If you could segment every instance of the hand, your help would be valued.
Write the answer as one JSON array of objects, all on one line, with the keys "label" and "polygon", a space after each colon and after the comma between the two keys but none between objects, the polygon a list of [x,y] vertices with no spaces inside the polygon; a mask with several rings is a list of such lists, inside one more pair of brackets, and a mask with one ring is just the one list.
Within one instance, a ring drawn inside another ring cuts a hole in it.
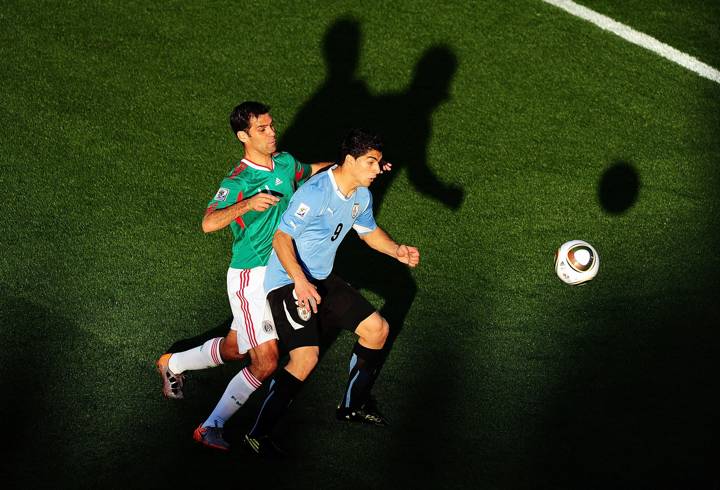
[{"label": "hand", "polygon": [[310,307],[313,313],[317,313],[317,305],[322,301],[315,285],[306,280],[295,281],[294,292],[298,305],[302,307]]},{"label": "hand", "polygon": [[392,167],[392,163],[387,161],[383,161],[381,166],[381,170],[380,173],[388,172],[391,171]]},{"label": "hand", "polygon": [[247,203],[249,210],[261,212],[266,211],[269,207],[273,206],[279,202],[279,198],[273,195],[265,193],[260,192],[249,198],[243,201],[243,202]]},{"label": "hand", "polygon": [[420,256],[419,251],[414,247],[406,245],[398,245],[397,252],[396,250],[397,259],[401,262],[406,264],[410,267],[416,267],[419,262]]}]

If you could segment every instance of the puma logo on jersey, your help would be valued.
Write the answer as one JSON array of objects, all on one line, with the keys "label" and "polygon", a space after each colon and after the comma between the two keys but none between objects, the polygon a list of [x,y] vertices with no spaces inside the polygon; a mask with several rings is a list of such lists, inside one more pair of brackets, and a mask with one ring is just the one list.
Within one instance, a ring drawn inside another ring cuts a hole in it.
[{"label": "puma logo on jersey", "polygon": [[328,207],[329,208],[326,208],[329,214],[334,215],[334,211],[333,209]]}]

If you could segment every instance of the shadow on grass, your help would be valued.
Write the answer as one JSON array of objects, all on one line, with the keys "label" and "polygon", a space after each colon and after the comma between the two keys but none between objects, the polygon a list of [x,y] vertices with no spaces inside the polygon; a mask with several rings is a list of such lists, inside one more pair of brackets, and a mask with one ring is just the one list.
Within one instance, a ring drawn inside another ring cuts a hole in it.
[{"label": "shadow on grass", "polygon": [[[464,193],[460,186],[444,184],[432,171],[428,161],[428,147],[432,131],[431,119],[435,110],[449,98],[450,86],[458,65],[457,57],[448,46],[438,45],[426,49],[416,66],[413,77],[405,91],[390,94],[372,95],[363,80],[358,79],[356,73],[360,59],[361,29],[358,20],[346,17],[338,20],[330,26],[323,41],[323,51],[327,67],[327,79],[301,108],[292,123],[281,136],[280,147],[288,150],[304,161],[323,161],[337,155],[339,145],[348,130],[354,127],[365,127],[379,132],[385,140],[384,158],[393,163],[393,170],[376,179],[371,188],[375,216],[380,217],[386,193],[399,173],[404,170],[415,189],[452,209],[459,209]],[[417,292],[417,287],[409,269],[395,260],[371,250],[353,234],[349,234],[337,254],[334,271],[358,289],[367,289],[377,294],[385,301],[379,312],[389,321],[391,332],[386,348],[386,359],[404,324]],[[388,228],[390,235],[396,234],[399,243],[405,243],[400,232]]]},{"label": "shadow on grass", "polygon": [[711,454],[717,454],[718,444],[715,435],[719,428],[715,405],[709,401],[715,399],[718,388],[716,362],[718,354],[717,324],[720,313],[716,305],[707,296],[699,298],[651,299],[617,298],[616,307],[620,313],[609,315],[602,332],[591,332],[568,347],[578,356],[562,383],[549,398],[549,403],[541,417],[541,437],[533,455],[533,481],[557,488],[710,488],[712,461]]},{"label": "shadow on grass", "polygon": [[[720,353],[719,315],[718,259],[698,260],[697,256],[678,251],[676,260],[684,263],[685,267],[675,268],[662,281],[662,291],[639,291],[607,298],[592,304],[574,305],[578,310],[572,318],[582,318],[583,314],[601,315],[604,321],[596,323],[600,328],[568,341],[565,349],[574,363],[562,367],[565,373],[539,414],[535,445],[530,452],[524,482],[530,487],[565,488],[720,488],[714,456],[720,449],[716,435],[720,429],[715,401],[720,385],[717,378],[717,360]],[[619,214],[630,208],[637,198],[640,178],[628,162],[617,161],[603,174],[598,191],[605,212]],[[698,232],[701,243],[693,242],[694,249],[715,250],[720,246],[718,217],[711,216],[704,233]],[[626,274],[635,276],[645,274],[655,281],[659,266],[631,267]],[[557,311],[557,317],[562,318],[565,312]]]},{"label": "shadow on grass", "polygon": [[74,422],[68,419],[75,408],[73,395],[76,391],[77,371],[70,354],[81,335],[76,325],[68,319],[24,298],[17,297],[2,288],[0,294],[0,389],[3,398],[0,404],[0,418],[3,422],[5,442],[0,451],[0,470],[3,488],[37,488],[64,481],[72,477],[72,454],[77,450],[74,441],[68,444],[67,427]]},{"label": "shadow on grass", "polygon": [[640,181],[638,173],[632,164],[624,160],[620,159],[613,162],[609,168],[605,170],[600,180],[598,187],[598,199],[601,206],[608,214],[617,215],[624,213],[632,207],[637,201],[640,187]]},{"label": "shadow on grass", "polygon": [[[429,47],[422,54],[406,90],[395,93],[372,95],[365,82],[355,76],[360,57],[361,31],[358,21],[348,17],[337,20],[330,26],[323,41],[323,51],[327,65],[327,79],[300,109],[289,127],[281,135],[279,149],[289,151],[303,161],[325,161],[336,157],[340,142],[351,127],[366,127],[383,135],[385,142],[384,157],[393,163],[393,170],[375,181],[372,188],[375,214],[380,225],[385,196],[400,172],[404,171],[416,191],[451,209],[457,210],[463,202],[464,192],[460,186],[443,183],[431,169],[428,156],[433,114],[449,96],[450,86],[458,66],[458,60],[450,48],[443,45]],[[401,392],[393,395],[393,405],[402,407],[404,413],[386,415],[399,418],[398,429],[388,433],[388,442],[362,457],[376,468],[372,478],[401,484],[406,477],[418,482],[417,474],[430,475],[435,482],[442,482],[445,472],[433,454],[446,443],[451,421],[442,414],[459,394],[452,377],[459,360],[455,356],[451,338],[442,334],[435,337],[433,345],[408,347],[410,362],[402,367],[394,366],[384,369],[378,385],[387,377],[403,380]],[[359,289],[372,291],[382,298],[381,314],[388,319],[391,329],[386,354],[395,345],[417,293],[417,286],[408,268],[395,260],[371,250],[352,233],[346,239],[337,255],[335,272]],[[255,394],[227,426],[227,436],[231,443],[237,441],[254,417],[260,395]],[[175,343],[169,351],[184,350],[212,337],[226,335],[228,321],[196,337]],[[291,462],[277,467],[272,479],[275,485],[288,480],[281,475],[300,472],[305,463],[298,466]],[[308,434],[302,445],[319,444],[307,428],[281,424],[280,431]],[[330,349],[338,334],[336,330],[324,329],[322,355]],[[330,413],[341,396],[344,378],[329,397]],[[423,328],[445,322],[434,316],[423,320]],[[425,369],[428,359],[442,359],[430,370]],[[401,231],[388,229],[400,242],[404,242]],[[301,410],[295,405],[286,418],[292,419]],[[434,428],[428,432],[427,423],[432,419]],[[298,403],[303,403],[307,389],[299,397]],[[312,381],[307,388],[317,391]],[[393,460],[401,465],[393,468]],[[338,480],[339,487],[347,486]]]}]

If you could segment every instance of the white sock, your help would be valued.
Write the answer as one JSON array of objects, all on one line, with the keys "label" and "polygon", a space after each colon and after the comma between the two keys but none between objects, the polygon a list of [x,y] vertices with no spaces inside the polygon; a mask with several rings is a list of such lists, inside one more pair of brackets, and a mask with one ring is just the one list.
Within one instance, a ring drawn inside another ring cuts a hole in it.
[{"label": "white sock", "polygon": [[221,336],[207,341],[202,345],[186,351],[172,354],[169,360],[169,367],[172,372],[176,374],[180,374],[187,370],[197,370],[215,367],[223,363],[220,353],[220,346]]},{"label": "white sock", "polygon": [[249,367],[246,367],[235,376],[229,383],[226,389],[214,410],[203,424],[204,427],[223,427],[225,422],[244,404],[249,397],[262,383],[250,372]]}]

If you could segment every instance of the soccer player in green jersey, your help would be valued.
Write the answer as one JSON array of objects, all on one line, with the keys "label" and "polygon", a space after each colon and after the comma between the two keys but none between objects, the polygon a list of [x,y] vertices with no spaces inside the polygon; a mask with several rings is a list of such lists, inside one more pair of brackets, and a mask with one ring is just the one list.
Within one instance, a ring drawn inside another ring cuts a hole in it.
[{"label": "soccer player in green jersey", "polygon": [[196,429],[193,436],[196,441],[217,449],[226,450],[230,447],[223,437],[223,425],[276,368],[278,359],[277,335],[266,300],[263,284],[266,266],[272,249],[272,240],[280,219],[297,187],[305,180],[330,163],[302,164],[288,153],[276,152],[276,134],[268,107],[260,103],[247,101],[236,107],[230,117],[231,128],[244,147],[244,156],[222,181],[218,190],[208,205],[202,224],[203,231],[207,233],[230,227],[233,234],[232,257],[227,275],[227,289],[233,316],[231,327],[225,338],[214,338],[195,348],[180,353],[165,353],[156,363],[163,381],[163,393],[167,398],[178,399],[183,398],[184,372],[218,366],[225,361],[243,359],[249,354],[251,362],[232,379],[217,405],[206,421]]}]

